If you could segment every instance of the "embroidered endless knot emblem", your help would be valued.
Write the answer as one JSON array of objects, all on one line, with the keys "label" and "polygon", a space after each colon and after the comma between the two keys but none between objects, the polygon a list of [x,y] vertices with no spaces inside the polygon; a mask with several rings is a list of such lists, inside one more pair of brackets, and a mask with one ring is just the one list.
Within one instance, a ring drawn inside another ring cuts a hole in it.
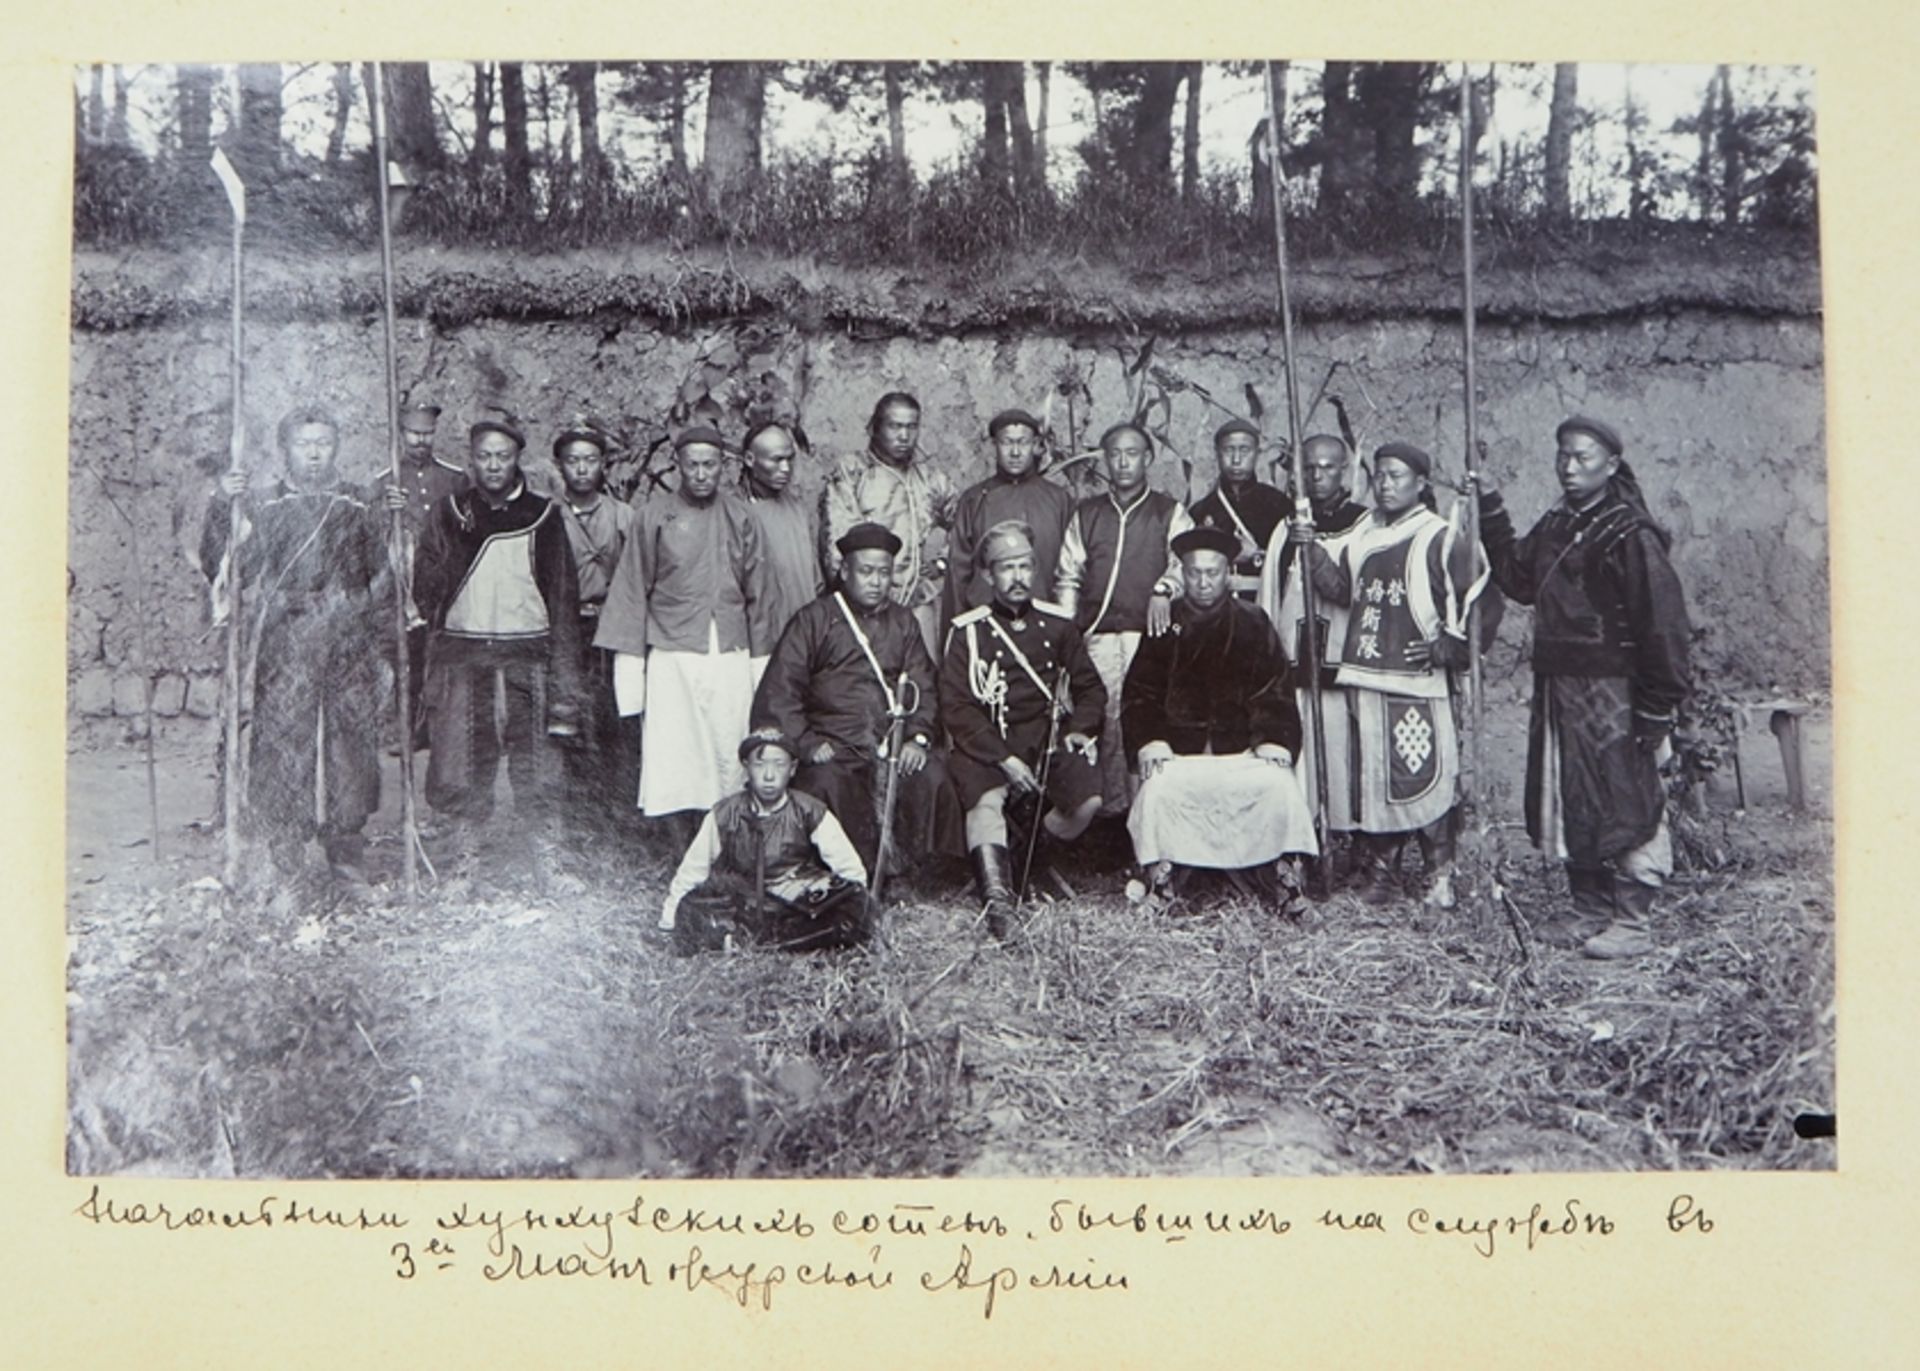
[{"label": "embroidered endless knot emblem", "polygon": [[1422,771],[1433,752],[1433,728],[1415,709],[1409,707],[1393,728],[1395,748],[1409,771],[1416,774]]}]

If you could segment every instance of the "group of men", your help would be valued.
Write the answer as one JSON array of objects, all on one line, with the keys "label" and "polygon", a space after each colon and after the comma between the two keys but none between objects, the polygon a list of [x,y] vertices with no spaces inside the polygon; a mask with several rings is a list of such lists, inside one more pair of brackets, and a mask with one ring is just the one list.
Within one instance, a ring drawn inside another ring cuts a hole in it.
[{"label": "group of men", "polygon": [[[1124,820],[1143,890],[1174,897],[1193,870],[1214,869],[1269,900],[1298,899],[1298,860],[1322,858],[1316,828],[1350,835],[1351,877],[1364,900],[1396,900],[1398,850],[1413,833],[1426,860],[1426,900],[1449,906],[1459,770],[1452,683],[1467,661],[1469,612],[1491,587],[1536,609],[1527,820],[1535,841],[1567,863],[1572,901],[1541,926],[1596,957],[1649,951],[1648,903],[1669,866],[1658,761],[1687,685],[1687,611],[1655,525],[1611,426],[1576,416],[1558,428],[1555,464],[1564,498],[1519,539],[1497,491],[1480,487],[1484,549],[1437,509],[1429,454],[1396,442],[1372,453],[1369,506],[1354,500],[1355,453],[1330,434],[1303,443],[1304,501],[1259,479],[1261,432],[1238,418],[1215,434],[1219,484],[1189,509],[1148,482],[1156,445],[1141,425],[1117,423],[1099,439],[1105,489],[1079,501],[1043,471],[1046,434],[1033,414],[1010,408],[989,423],[995,471],[963,492],[921,456],[919,402],[893,391],[874,406],[866,448],[833,464],[817,507],[794,488],[795,434],[774,422],[743,435],[735,481],[724,435],[700,424],[673,435],[674,482],[631,507],[605,491],[610,437],[582,422],[553,438],[554,497],[530,487],[519,423],[490,417],[471,425],[463,465],[434,451],[437,409],[407,408],[400,478],[354,489],[334,470],[338,425],[319,410],[296,410],[279,426],[285,476],[243,500],[241,560],[253,649],[250,807],[281,870],[297,871],[307,838],[319,836],[338,880],[364,888],[362,827],[377,804],[378,643],[393,641],[394,576],[409,614],[409,689],[430,755],[424,796],[469,851],[490,812],[502,755],[538,876],[571,831],[606,839],[621,812],[666,819],[682,856],[660,917],[684,948],[749,936],[807,948],[861,939],[872,886],[936,855],[969,856],[985,923],[1003,936],[1027,886],[1103,816]],[[228,506],[247,482],[228,475],[209,515],[202,565],[224,578]],[[1317,682],[1295,670],[1312,649]]]}]

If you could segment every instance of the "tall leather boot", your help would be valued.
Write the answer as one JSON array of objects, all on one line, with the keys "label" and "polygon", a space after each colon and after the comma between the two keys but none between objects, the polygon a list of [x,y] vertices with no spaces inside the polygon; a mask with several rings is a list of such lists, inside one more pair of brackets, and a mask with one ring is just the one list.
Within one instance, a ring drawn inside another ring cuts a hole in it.
[{"label": "tall leather boot", "polygon": [[1650,925],[1651,908],[1659,888],[1616,874],[1612,879],[1612,922],[1605,930],[1587,940],[1582,947],[1583,954],[1594,959],[1618,960],[1642,957],[1654,951]]},{"label": "tall leather boot", "polygon": [[1354,888],[1359,898],[1370,906],[1392,905],[1398,894],[1390,861],[1391,856],[1397,854],[1398,836],[1390,838],[1372,834],[1356,833],[1353,840],[1358,875]]},{"label": "tall leather boot", "polygon": [[1004,844],[988,843],[970,850],[977,892],[982,902],[990,934],[997,940],[1004,940],[1008,931],[1009,917],[1014,901],[1009,879],[1010,870],[1008,849]]}]

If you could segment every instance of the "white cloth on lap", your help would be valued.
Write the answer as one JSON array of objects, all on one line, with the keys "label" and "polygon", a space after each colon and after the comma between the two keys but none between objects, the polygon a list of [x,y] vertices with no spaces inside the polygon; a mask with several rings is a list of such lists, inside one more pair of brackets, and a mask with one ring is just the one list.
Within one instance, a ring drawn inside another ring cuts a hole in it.
[{"label": "white cloth on lap", "polygon": [[1268,864],[1287,854],[1318,855],[1310,810],[1296,770],[1244,754],[1175,756],[1139,785],[1128,821],[1137,860],[1144,865],[1164,860],[1186,866],[1233,870]]}]

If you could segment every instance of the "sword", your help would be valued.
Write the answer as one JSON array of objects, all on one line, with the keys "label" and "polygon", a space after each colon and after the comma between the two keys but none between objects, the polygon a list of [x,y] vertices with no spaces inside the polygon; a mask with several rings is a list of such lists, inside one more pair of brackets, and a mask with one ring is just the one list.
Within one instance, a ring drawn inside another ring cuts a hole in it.
[{"label": "sword", "polygon": [[1060,723],[1069,683],[1069,671],[1063,666],[1057,678],[1049,709],[1050,719],[1046,746],[1040,761],[1034,815],[1030,828],[1022,865],[1015,893],[1015,905],[1024,903],[1046,807],[1046,794],[1053,756],[1058,743]]},{"label": "sword", "polygon": [[881,826],[874,871],[870,880],[868,896],[870,906],[879,902],[891,853],[894,817],[900,771],[900,756],[904,743],[905,721],[918,707],[918,688],[904,670],[900,676],[893,703],[888,712],[889,722],[886,740],[887,758],[887,774],[881,813]]}]

